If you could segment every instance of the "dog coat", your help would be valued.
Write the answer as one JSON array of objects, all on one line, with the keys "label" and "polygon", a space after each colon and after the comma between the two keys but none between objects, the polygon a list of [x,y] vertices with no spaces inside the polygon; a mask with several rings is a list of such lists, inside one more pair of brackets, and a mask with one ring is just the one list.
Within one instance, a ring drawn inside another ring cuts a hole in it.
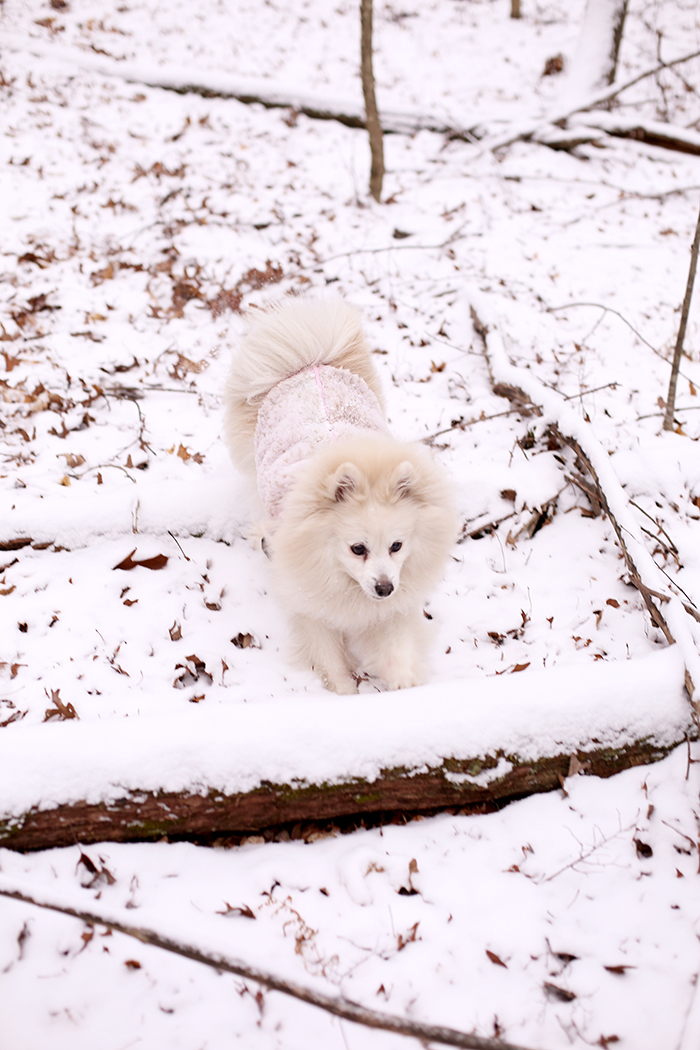
[{"label": "dog coat", "polygon": [[265,397],[259,407],[254,442],[259,495],[267,512],[273,519],[280,514],[284,499],[301,467],[320,448],[336,440],[343,440],[369,433],[389,433],[379,401],[362,378],[344,369],[326,365],[308,367],[279,382]]}]

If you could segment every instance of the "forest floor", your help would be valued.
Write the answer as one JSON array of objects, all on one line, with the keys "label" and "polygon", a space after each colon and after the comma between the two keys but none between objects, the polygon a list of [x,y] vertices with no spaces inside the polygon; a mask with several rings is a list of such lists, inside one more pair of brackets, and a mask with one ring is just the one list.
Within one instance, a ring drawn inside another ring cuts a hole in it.
[{"label": "forest floor", "polygon": [[[299,113],[300,98],[361,113],[357,4],[137,0],[123,5],[5,0],[0,6],[1,188],[0,331],[0,816],[21,814],[20,798],[45,807],[59,801],[45,771],[62,748],[74,763],[75,783],[106,756],[132,776],[131,755],[114,753],[120,724],[195,727],[244,703],[268,710],[271,741],[281,707],[298,713],[301,742],[315,703],[341,704],[285,660],[285,621],[268,591],[266,560],[247,542],[248,498],[221,441],[221,387],[247,311],[290,293],[341,294],[361,308],[397,437],[427,441],[454,481],[463,537],[429,606],[434,645],[431,681],[405,703],[430,723],[444,696],[463,696],[465,725],[485,703],[482,683],[514,674],[529,702],[566,680],[561,710],[597,687],[599,668],[623,664],[641,698],[668,646],[630,582],[611,522],[571,480],[574,455],[551,440],[546,417],[525,416],[495,392],[469,306],[478,299],[496,320],[509,362],[576,417],[608,459],[668,592],[694,609],[700,602],[700,308],[692,306],[678,390],[675,432],[662,432],[663,411],[700,195],[700,156],[603,133],[566,151],[528,140],[493,149],[495,139],[557,110],[580,30],[584,3],[525,2],[521,21],[509,20],[506,2],[376,4],[375,61],[379,107],[473,131],[465,140],[427,130],[387,136],[383,204],[369,198],[366,132]],[[330,826],[292,841],[287,832],[213,847],[171,841],[72,847],[22,854],[0,849],[0,878],[95,907],[130,908],[132,920],[217,948],[287,978],[383,1010],[543,1050],[591,1046],[686,1050],[700,1041],[699,748],[688,741],[662,761],[605,779],[572,775],[562,789],[483,814],[452,813],[344,834]],[[100,927],[0,898],[0,1004],[3,1050],[157,1047],[167,1049],[393,1050],[407,1040],[358,1026]],[[622,82],[700,47],[695,4],[630,2],[617,77]],[[612,104],[615,120],[677,127],[692,140],[700,125],[700,62],[695,59],[642,79]],[[367,680],[356,703],[379,714],[396,700]],[[78,751],[76,723],[102,735],[92,758]],[[243,104],[227,94],[288,97],[282,108]],[[682,700],[678,677],[669,673],[668,710]],[[177,84],[206,86],[210,95],[168,89]],[[546,734],[544,706],[529,735]],[[688,616],[689,638],[700,646],[698,623]]]}]

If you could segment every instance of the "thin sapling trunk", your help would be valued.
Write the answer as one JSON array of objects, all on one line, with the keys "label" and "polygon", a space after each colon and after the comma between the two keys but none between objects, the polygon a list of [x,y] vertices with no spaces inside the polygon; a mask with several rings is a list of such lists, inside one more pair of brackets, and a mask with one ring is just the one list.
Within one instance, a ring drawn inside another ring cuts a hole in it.
[{"label": "thin sapling trunk", "polygon": [[674,428],[673,424],[677,383],[694,283],[697,265],[698,251],[700,243],[700,213],[691,250],[691,256],[685,295],[682,308],[681,317],[674,355],[667,397],[663,429],[671,432]]},{"label": "thin sapling trunk", "polygon": [[373,198],[378,202],[380,201],[384,174],[383,135],[376,102],[372,55],[373,0],[361,0],[361,75],[366,117],[366,125],[369,137],[371,155],[370,192]]}]

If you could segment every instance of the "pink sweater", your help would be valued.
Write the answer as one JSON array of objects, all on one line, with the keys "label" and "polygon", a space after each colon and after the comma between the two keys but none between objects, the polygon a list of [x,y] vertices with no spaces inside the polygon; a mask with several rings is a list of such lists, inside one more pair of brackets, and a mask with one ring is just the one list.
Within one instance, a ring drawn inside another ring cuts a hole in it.
[{"label": "pink sweater", "polygon": [[367,433],[389,433],[380,404],[363,379],[345,369],[323,365],[308,367],[279,382],[260,403],[254,441],[259,495],[266,510],[273,519],[280,514],[284,499],[301,467],[320,448],[336,440],[345,440]]}]

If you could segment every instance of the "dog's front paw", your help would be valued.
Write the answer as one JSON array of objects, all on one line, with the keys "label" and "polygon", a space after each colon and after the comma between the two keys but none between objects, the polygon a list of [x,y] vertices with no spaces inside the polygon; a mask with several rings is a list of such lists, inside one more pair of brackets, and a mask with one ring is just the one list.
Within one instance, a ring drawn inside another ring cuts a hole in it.
[{"label": "dog's front paw", "polygon": [[424,684],[425,680],[424,676],[417,671],[411,668],[405,668],[398,671],[381,676],[389,690],[395,690],[409,688]]},{"label": "dog's front paw", "polygon": [[340,695],[351,695],[358,693],[358,687],[354,678],[350,677],[335,677],[331,678],[328,674],[321,675],[324,686],[328,689]]}]

